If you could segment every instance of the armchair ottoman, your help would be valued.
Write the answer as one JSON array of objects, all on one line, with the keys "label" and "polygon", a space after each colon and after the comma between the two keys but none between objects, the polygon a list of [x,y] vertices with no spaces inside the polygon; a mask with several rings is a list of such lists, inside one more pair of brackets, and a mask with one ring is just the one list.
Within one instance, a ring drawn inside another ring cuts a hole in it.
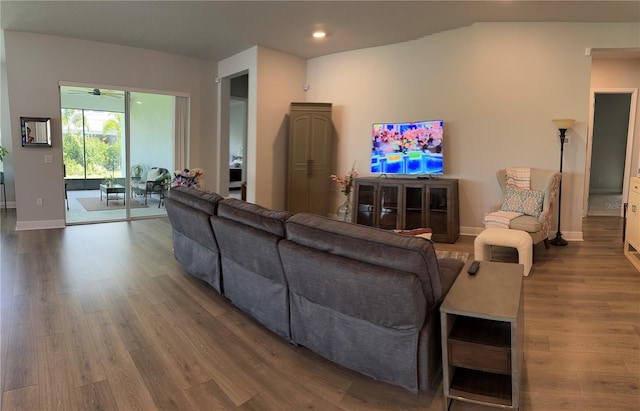
[{"label": "armchair ottoman", "polygon": [[533,245],[532,238],[529,233],[521,230],[491,227],[484,230],[477,236],[474,242],[474,259],[482,261],[491,261],[491,246],[494,245],[516,248],[518,250],[519,264],[524,265],[524,276],[528,276],[532,267],[533,251]]}]

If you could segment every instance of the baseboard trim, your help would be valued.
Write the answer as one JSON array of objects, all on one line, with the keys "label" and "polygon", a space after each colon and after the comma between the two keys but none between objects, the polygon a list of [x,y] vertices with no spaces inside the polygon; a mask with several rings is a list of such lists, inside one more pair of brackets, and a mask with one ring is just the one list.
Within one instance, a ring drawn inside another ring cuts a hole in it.
[{"label": "baseboard trim", "polygon": [[43,229],[50,229],[65,228],[65,220],[42,220],[38,221],[16,221],[16,231],[36,230]]},{"label": "baseboard trim", "polygon": [[[15,209],[16,207],[16,202],[14,201],[7,201],[6,206],[7,204],[7,209]],[[0,200],[0,207],[3,211],[5,207],[5,205],[3,199],[1,202]]]}]

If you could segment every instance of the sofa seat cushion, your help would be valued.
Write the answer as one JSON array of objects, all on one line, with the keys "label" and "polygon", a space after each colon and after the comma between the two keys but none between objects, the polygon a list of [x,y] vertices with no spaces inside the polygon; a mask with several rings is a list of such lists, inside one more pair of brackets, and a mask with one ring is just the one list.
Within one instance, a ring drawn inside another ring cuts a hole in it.
[{"label": "sofa seat cushion", "polygon": [[528,215],[524,215],[515,218],[511,220],[509,228],[517,230],[520,230],[532,233],[538,232],[542,230],[542,224],[539,219]]}]

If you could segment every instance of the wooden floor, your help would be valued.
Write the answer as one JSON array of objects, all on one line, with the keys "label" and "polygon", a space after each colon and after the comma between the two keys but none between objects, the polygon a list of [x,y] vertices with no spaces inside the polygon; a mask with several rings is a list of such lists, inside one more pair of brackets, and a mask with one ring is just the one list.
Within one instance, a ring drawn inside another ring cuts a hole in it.
[{"label": "wooden floor", "polygon": [[[441,386],[434,392],[414,395],[400,388],[377,382],[328,362],[304,348],[292,346],[246,317],[210,288],[186,274],[172,257],[170,226],[166,219],[144,220],[33,231],[15,232],[15,210],[1,211],[1,291],[0,356],[2,410],[311,410],[443,410]],[[536,246],[534,270],[525,280],[525,357],[522,410],[640,410],[640,275],[624,257],[621,236],[622,220],[617,217],[590,217],[584,221],[584,241],[546,250],[543,245]],[[473,237],[463,237],[454,245],[436,244],[436,249],[473,252]],[[516,259],[515,251],[504,248],[495,253],[502,262]],[[455,403],[451,409],[485,409],[474,405]]]}]

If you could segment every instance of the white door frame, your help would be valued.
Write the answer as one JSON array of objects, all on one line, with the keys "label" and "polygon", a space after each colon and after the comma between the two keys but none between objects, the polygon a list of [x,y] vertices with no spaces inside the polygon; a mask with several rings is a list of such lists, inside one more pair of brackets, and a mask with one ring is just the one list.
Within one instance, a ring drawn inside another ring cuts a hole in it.
[{"label": "white door frame", "polygon": [[[593,128],[595,109],[595,94],[631,94],[630,108],[624,171],[622,201],[624,203],[628,197],[628,189],[631,172],[631,165],[635,125],[635,120],[638,92],[638,88],[591,88],[590,93],[589,118],[589,124],[587,136],[587,143],[585,169],[583,205],[583,217],[586,217],[588,209],[590,182],[590,174],[592,154],[593,132]],[[620,216],[623,216],[623,207],[621,207]]]}]

